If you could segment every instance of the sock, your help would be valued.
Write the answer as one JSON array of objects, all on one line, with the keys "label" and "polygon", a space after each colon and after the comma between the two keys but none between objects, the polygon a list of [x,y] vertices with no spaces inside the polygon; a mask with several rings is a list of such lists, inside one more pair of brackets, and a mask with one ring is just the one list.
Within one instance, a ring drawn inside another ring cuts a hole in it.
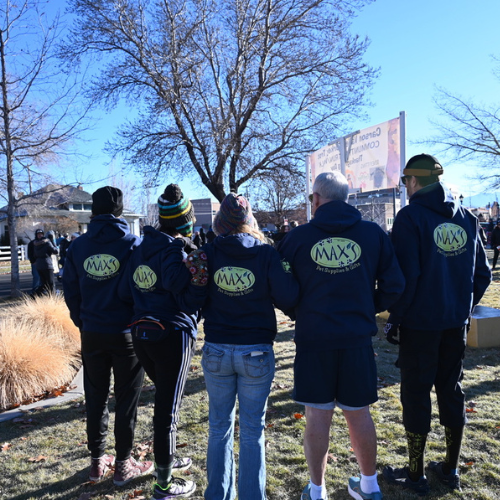
[{"label": "sock", "polygon": [[461,445],[463,437],[464,427],[463,427],[453,428],[445,427],[446,449],[446,454],[445,461],[442,468],[444,474],[450,474],[453,470],[457,471],[459,459],[461,449]]},{"label": "sock", "polygon": [[406,431],[409,456],[409,476],[412,481],[418,481],[424,474],[424,456],[427,434],[419,434]]},{"label": "sock", "polygon": [[161,488],[166,489],[169,485],[171,481],[173,461],[165,466],[156,464],[157,479],[156,482]]},{"label": "sock", "polygon": [[375,475],[369,476],[368,476],[361,474],[361,479],[360,486],[363,493],[365,493],[370,494],[375,492],[379,492],[380,490],[377,480],[377,473],[373,474]]},{"label": "sock", "polygon": [[327,500],[327,495],[326,486],[327,485],[323,484],[320,486],[315,485],[311,480],[310,482],[311,490],[311,500]]}]

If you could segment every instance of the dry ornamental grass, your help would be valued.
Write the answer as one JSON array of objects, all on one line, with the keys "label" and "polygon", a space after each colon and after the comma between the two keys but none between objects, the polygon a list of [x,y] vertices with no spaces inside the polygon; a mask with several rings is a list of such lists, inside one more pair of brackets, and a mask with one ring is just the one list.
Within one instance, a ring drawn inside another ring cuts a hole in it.
[{"label": "dry ornamental grass", "polygon": [[8,408],[28,400],[34,395],[38,395],[71,382],[79,365],[79,351],[80,347],[79,332],[70,319],[68,310],[62,297],[57,295],[51,295],[34,299],[26,298],[12,306],[3,308],[0,317],[0,409]]}]

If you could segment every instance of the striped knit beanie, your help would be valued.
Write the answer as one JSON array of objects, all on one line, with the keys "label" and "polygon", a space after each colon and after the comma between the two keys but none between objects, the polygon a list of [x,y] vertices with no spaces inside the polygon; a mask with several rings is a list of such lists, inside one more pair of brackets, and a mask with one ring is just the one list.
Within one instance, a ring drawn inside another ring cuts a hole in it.
[{"label": "striped knit beanie", "polygon": [[220,209],[215,218],[213,224],[213,231],[218,235],[226,235],[237,229],[239,226],[246,225],[253,227],[255,226],[255,221],[250,204],[247,199],[240,195],[234,193],[230,193],[225,197],[221,203]]},{"label": "striped knit beanie", "polygon": [[159,216],[163,226],[175,229],[184,236],[191,236],[195,220],[193,207],[190,200],[184,197],[181,188],[176,184],[170,184],[165,189],[164,193],[158,199]]}]

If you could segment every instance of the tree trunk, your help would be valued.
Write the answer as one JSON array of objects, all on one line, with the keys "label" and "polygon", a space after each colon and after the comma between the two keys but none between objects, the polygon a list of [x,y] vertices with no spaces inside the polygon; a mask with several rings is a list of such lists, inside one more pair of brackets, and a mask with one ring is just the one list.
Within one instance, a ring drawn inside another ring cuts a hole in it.
[{"label": "tree trunk", "polygon": [[7,219],[9,231],[9,237],[11,249],[11,296],[16,297],[21,296],[19,274],[19,263],[17,249],[16,199],[14,175],[13,172],[13,154],[11,140],[10,117],[10,108],[7,93],[7,74],[5,56],[5,42],[3,32],[0,38],[1,87],[2,91],[2,100],[3,122],[2,132],[4,136],[5,147],[3,153],[5,153],[8,203],[7,214]]}]

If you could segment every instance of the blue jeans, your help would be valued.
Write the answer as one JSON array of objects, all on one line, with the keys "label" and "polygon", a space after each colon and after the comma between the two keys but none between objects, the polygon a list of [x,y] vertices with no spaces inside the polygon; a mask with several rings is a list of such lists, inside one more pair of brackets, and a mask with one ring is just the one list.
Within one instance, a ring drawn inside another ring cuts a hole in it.
[{"label": "blue jeans", "polygon": [[31,264],[31,269],[33,281],[32,282],[32,293],[33,293],[40,287],[41,283],[41,281],[40,276],[36,267],[35,264]]},{"label": "blue jeans", "polygon": [[205,500],[233,500],[236,495],[235,487],[234,434],[234,427],[236,408],[236,396],[238,396],[240,433],[238,491],[238,500],[265,500],[266,473],[265,458],[265,414],[272,381],[274,377],[275,363],[273,348],[271,344],[241,345],[218,344],[206,342],[203,348],[202,364],[209,400],[209,436],[207,456],[207,466],[208,486],[205,492]]}]

